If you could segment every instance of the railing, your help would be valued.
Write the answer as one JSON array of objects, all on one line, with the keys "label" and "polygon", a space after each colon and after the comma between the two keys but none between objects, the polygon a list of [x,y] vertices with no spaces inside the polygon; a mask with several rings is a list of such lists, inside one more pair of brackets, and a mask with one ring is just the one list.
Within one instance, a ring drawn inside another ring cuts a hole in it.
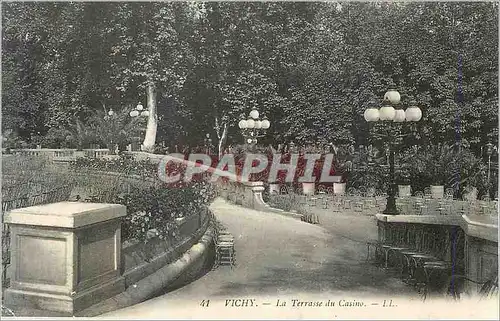
[{"label": "railing", "polygon": [[[38,156],[36,157],[44,156],[50,159],[64,158],[68,158],[77,157],[78,151],[77,149],[13,149],[9,152],[14,155],[31,156]],[[81,149],[82,154],[81,157],[86,157],[97,158],[106,156],[110,154],[109,149]],[[4,148],[4,155],[6,151]]]},{"label": "railing", "polygon": [[109,149],[88,149],[84,151],[86,157],[94,158],[98,158],[109,155],[110,153]]}]

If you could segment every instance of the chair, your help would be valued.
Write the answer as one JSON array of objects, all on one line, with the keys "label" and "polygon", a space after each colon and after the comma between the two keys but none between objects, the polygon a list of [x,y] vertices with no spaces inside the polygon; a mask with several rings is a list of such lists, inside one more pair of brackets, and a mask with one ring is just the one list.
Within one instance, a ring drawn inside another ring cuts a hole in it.
[{"label": "chair", "polygon": [[416,280],[415,272],[420,259],[437,259],[432,254],[436,244],[433,235],[433,231],[426,230],[425,227],[420,227],[414,229],[414,235],[412,239],[414,242],[410,248],[399,251],[401,261],[401,277],[406,283],[410,283]]},{"label": "chair", "polygon": [[[445,255],[445,254],[451,246],[452,240],[449,236],[443,247],[440,250],[438,242],[434,248],[438,255],[412,255],[414,262],[414,267],[416,272],[420,271],[419,275],[414,275],[418,283],[423,285],[423,299],[425,300],[428,294],[432,291],[440,288],[444,285],[438,281],[443,280],[442,275],[447,273],[448,274],[452,274],[454,265],[457,271],[459,268],[460,264],[442,259]],[[456,241],[458,244],[464,237],[462,232],[459,232]],[[440,277],[434,279],[431,277],[438,275]]]},{"label": "chair", "polygon": [[376,213],[376,201],[375,196],[376,192],[374,188],[369,188],[365,194],[365,196],[363,199],[363,208],[365,213],[374,214],[375,211]]},{"label": "chair", "polygon": [[453,200],[454,198],[454,193],[455,193],[453,188],[448,188],[445,190],[445,194],[444,198],[449,200]]},{"label": "chair", "polygon": [[376,191],[375,194],[375,207],[379,209],[377,210],[383,210],[384,206],[386,205],[386,201],[387,195],[384,193],[380,191]]},{"label": "chair", "polygon": [[408,214],[409,212],[410,201],[408,197],[398,197],[396,200],[396,204],[398,211],[404,214]]},{"label": "chair", "polygon": [[306,199],[306,204],[310,207],[316,207],[317,203],[317,201],[321,198],[316,195],[305,195]]},{"label": "chair", "polygon": [[425,187],[423,192],[424,194],[425,199],[431,199],[432,197],[432,193],[430,187]]},{"label": "chair", "polygon": [[344,205],[344,196],[341,194],[333,194],[331,199],[332,201],[332,211],[336,212],[340,212]]},{"label": "chair", "polygon": [[358,212],[362,212],[364,208],[364,204],[363,197],[361,190],[359,190],[351,189],[348,194],[348,195],[352,197],[352,207],[354,211]]},{"label": "chair", "polygon": [[491,203],[493,203],[488,195],[484,195],[481,197],[481,201],[479,203],[479,213],[483,215],[489,215]]},{"label": "chair", "polygon": [[325,195],[323,195],[322,202],[322,208],[324,209],[328,209],[330,200],[332,199],[334,194],[333,187],[329,187],[325,189]]},{"label": "chair", "polygon": [[234,239],[233,235],[225,230],[216,230],[214,237],[214,242],[215,246],[216,256],[214,267],[229,265],[232,269],[236,265],[235,260],[235,256]]},{"label": "chair", "polygon": [[369,259],[370,250],[371,246],[375,248],[375,255],[377,263],[382,263],[382,262],[378,262],[378,255],[376,254],[380,254],[383,258],[383,268],[388,270],[389,266],[389,261],[391,252],[407,249],[407,231],[405,230],[405,226],[395,226],[387,230],[389,233],[386,237],[385,242],[376,241],[366,242],[368,251],[367,260]]},{"label": "chair", "polygon": [[415,192],[415,197],[414,208],[417,215],[427,215],[428,213],[428,201],[431,200],[427,198],[425,194],[420,191]]}]

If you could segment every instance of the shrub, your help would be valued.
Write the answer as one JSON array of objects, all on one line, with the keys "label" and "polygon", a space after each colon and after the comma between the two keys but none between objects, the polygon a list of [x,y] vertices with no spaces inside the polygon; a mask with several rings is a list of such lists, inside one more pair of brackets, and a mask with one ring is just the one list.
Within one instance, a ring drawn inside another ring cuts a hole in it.
[{"label": "shrub", "polygon": [[133,238],[143,242],[147,242],[147,232],[154,229],[157,236],[161,239],[175,239],[179,237],[177,218],[187,217],[200,214],[212,202],[214,195],[211,185],[203,182],[197,182],[187,186],[176,188],[170,188],[163,186],[150,187],[145,189],[133,189],[128,193],[117,196],[113,203],[124,204],[127,208],[127,215],[122,226],[122,234],[124,239],[128,239]]},{"label": "shrub", "polygon": [[102,159],[80,158],[71,164],[73,169],[82,169],[107,172],[120,173],[121,175],[108,176],[104,174],[98,179],[89,175],[87,180],[79,180],[81,188],[93,193],[89,201],[122,204],[127,207],[127,215],[122,226],[122,238],[127,239],[133,238],[146,243],[148,239],[148,231],[154,229],[160,239],[174,239],[179,237],[176,219],[199,214],[213,201],[215,194],[211,184],[202,180],[197,180],[187,183],[182,181],[175,184],[166,184],[158,181],[130,179],[130,175],[136,175],[146,178],[157,178],[157,164],[152,163],[148,160],[138,161],[126,155],[113,159]]},{"label": "shrub", "polygon": [[79,158],[70,163],[70,168],[75,170],[82,169],[90,169],[100,171],[129,174],[127,175],[136,175],[144,177],[157,177],[158,166],[148,160],[143,160],[137,161],[132,156],[126,155],[120,155],[119,157],[111,159],[101,158],[89,158],[85,157]]},{"label": "shrub", "polygon": [[436,144],[427,146],[411,153],[405,154],[405,161],[408,162],[412,180],[412,186],[413,190],[422,190],[426,187],[432,185],[443,185],[447,188],[453,188],[458,190],[458,196],[462,195],[466,186],[473,186],[477,187],[481,194],[486,190],[487,186],[486,172],[487,170],[486,166],[482,160],[474,155],[471,150],[464,147],[459,148],[455,145]]}]

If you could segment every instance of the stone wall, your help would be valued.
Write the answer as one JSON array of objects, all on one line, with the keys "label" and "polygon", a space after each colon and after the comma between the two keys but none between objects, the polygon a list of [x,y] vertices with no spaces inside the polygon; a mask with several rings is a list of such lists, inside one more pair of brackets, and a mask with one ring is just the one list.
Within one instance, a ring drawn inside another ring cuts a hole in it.
[{"label": "stone wall", "polygon": [[179,222],[179,227],[180,235],[186,236],[181,239],[174,241],[160,239],[154,235],[154,231],[151,231],[151,236],[148,243],[144,244],[133,240],[125,242],[122,247],[122,264],[123,274],[125,278],[126,287],[132,285],[142,279],[153,273],[162,267],[174,261],[196,243],[207,230],[209,222],[209,217],[205,214],[201,214],[185,218]]}]

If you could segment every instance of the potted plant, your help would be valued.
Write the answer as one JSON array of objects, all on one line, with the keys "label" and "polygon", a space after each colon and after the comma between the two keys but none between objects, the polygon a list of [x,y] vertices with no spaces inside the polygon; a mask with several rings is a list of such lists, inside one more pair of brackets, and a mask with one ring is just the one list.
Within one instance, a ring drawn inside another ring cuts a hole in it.
[{"label": "potted plant", "polygon": [[331,145],[331,150],[334,156],[333,164],[335,172],[335,179],[333,183],[333,190],[334,194],[345,194],[346,190],[346,184],[349,179],[351,172],[353,168],[353,163],[354,151],[352,146],[339,146]]},{"label": "potted plant", "polygon": [[279,194],[280,186],[278,183],[269,183],[268,186],[268,192],[270,195],[275,194]]},{"label": "potted plant", "polygon": [[480,174],[484,172],[484,165],[481,160],[475,157],[471,151],[463,147],[458,149],[456,145],[447,145],[441,144],[437,145],[429,146],[415,156],[413,164],[413,169],[416,180],[426,185],[420,187],[423,188],[430,186],[432,198],[440,198],[444,197],[444,189],[452,186],[452,188],[465,186],[469,184],[477,185],[477,178],[481,176]]},{"label": "potted plant", "polygon": [[270,158],[268,154],[268,166],[266,169],[266,176],[268,183],[268,191],[270,195],[273,194],[280,194],[280,186],[284,184],[285,184],[286,181],[287,171],[278,171],[276,177],[276,181],[271,181],[269,176],[270,172],[270,168],[272,165],[273,160],[271,156]]},{"label": "potted plant", "polygon": [[423,190],[427,187],[430,187],[432,198],[444,198],[444,186],[447,180],[448,173],[447,168],[450,164],[446,162],[449,160],[449,155],[447,155],[447,150],[442,146],[438,145],[436,146],[429,146],[427,149],[416,155],[413,165],[416,172],[416,180],[423,186],[419,186],[419,190]]},{"label": "potted plant", "polygon": [[[315,193],[315,181],[311,180],[304,180],[308,178],[304,178],[307,173],[306,174],[307,162],[311,161],[310,160],[306,160],[303,156],[304,155],[300,155],[297,164],[295,175],[296,182],[297,182],[302,186],[302,190],[304,195],[311,195]],[[311,177],[312,175],[314,179],[314,169]]]},{"label": "potted plant", "polygon": [[403,166],[398,174],[398,178],[397,180],[399,184],[398,185],[398,193],[399,197],[410,197],[411,195],[411,189],[410,172],[407,166]]}]

